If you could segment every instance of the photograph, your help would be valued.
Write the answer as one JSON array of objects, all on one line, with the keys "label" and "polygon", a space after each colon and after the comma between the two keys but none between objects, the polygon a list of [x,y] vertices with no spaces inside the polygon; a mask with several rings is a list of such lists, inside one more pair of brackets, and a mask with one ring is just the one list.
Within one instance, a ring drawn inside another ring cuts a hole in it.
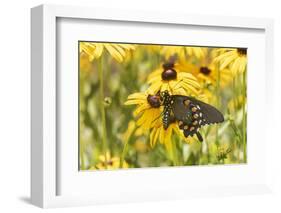
[{"label": "photograph", "polygon": [[79,171],[92,171],[157,167],[206,166],[237,164],[247,164],[247,48],[238,47],[197,46],[185,44],[180,45],[168,44],[149,44],[114,42],[78,41],[78,79],[79,109],[77,113],[79,118],[78,127]]}]

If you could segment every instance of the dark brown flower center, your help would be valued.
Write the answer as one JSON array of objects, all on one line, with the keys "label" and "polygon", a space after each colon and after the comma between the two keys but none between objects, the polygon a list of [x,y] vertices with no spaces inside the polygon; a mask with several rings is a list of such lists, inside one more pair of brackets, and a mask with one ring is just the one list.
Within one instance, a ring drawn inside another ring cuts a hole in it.
[{"label": "dark brown flower center", "polygon": [[159,108],[160,106],[160,96],[158,95],[148,95],[147,100],[151,107],[155,108]]},{"label": "dark brown flower center", "polygon": [[168,69],[163,71],[161,76],[162,78],[162,80],[167,80],[165,81],[173,80],[177,78],[177,72],[173,69]]},{"label": "dark brown flower center", "polygon": [[212,72],[211,71],[208,67],[200,67],[200,73],[201,73],[205,75],[208,75]]},{"label": "dark brown flower center", "polygon": [[247,53],[247,49],[245,48],[238,48],[237,51],[240,55],[246,55]]}]

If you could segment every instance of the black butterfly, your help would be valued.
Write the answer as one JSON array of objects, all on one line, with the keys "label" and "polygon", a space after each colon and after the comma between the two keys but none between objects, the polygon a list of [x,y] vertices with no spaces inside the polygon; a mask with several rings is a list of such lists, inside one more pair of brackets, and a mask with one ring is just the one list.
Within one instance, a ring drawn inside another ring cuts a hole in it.
[{"label": "black butterfly", "polygon": [[224,120],[222,113],[212,106],[196,99],[192,97],[179,95],[169,95],[168,91],[164,91],[160,93],[160,99],[164,107],[163,112],[163,116],[162,118],[164,129],[168,128],[170,123],[177,121],[180,129],[184,131],[183,132],[185,137],[193,136],[195,133],[197,136],[199,141],[203,142],[203,138],[199,132],[200,127],[207,124],[211,124],[223,122]]}]

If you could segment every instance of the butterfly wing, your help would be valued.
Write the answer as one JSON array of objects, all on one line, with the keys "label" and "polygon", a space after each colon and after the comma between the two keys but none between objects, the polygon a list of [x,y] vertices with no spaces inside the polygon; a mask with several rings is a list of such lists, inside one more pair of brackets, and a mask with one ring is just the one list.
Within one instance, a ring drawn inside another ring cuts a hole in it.
[{"label": "butterfly wing", "polygon": [[207,124],[219,123],[224,121],[223,115],[214,107],[210,105],[191,97],[177,95],[173,95],[171,100],[173,101],[171,105],[173,114],[179,125],[179,128],[183,130],[185,137],[192,136],[196,134],[199,140],[203,142],[203,139],[199,132],[200,127]]},{"label": "butterfly wing", "polygon": [[173,97],[172,95],[171,108],[172,106],[172,111],[176,120],[181,121],[189,125],[192,120],[192,114],[190,109],[190,105],[189,107],[186,101],[188,101],[188,97],[186,96],[178,96],[174,95]]},{"label": "butterfly wing", "polygon": [[208,104],[198,100],[190,97],[190,100],[196,105],[200,107],[200,111],[201,111],[203,115],[203,119],[205,120],[205,124],[211,124],[220,123],[224,121],[224,118],[221,112],[217,109],[211,105]]}]

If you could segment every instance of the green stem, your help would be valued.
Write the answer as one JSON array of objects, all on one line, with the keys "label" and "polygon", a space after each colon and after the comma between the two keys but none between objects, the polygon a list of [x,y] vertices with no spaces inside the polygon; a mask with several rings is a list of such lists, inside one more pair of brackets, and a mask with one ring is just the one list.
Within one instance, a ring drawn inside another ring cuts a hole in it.
[{"label": "green stem", "polygon": [[174,166],[179,166],[178,155],[177,151],[176,140],[172,141],[171,143],[172,147],[171,145],[172,151],[172,157]]},{"label": "green stem", "polygon": [[211,163],[210,162],[210,151],[209,153],[210,149],[209,151],[209,145],[206,140],[207,136],[207,133],[205,132],[204,131],[202,135],[203,139],[203,143],[201,144],[202,147],[200,148],[203,149],[203,144],[204,142],[206,145],[206,150],[207,160],[207,164]]},{"label": "green stem", "polygon": [[120,161],[120,165],[119,168],[123,168],[124,160],[126,156],[128,148],[128,145],[130,141],[132,136],[135,132],[137,128],[136,126],[132,131],[130,135],[125,139],[123,149],[121,155]]},{"label": "green stem", "polygon": [[244,162],[246,163],[247,154],[246,151],[246,71],[248,70],[245,70],[243,74],[242,88],[243,92],[243,118],[242,125],[243,131],[242,129],[243,133],[243,154]]},{"label": "green stem", "polygon": [[120,167],[118,168],[123,168],[124,160],[127,152],[129,139],[130,137],[125,141],[121,156],[120,161]]},{"label": "green stem", "polygon": [[232,82],[232,88],[234,97],[233,100],[234,112],[233,113],[235,117],[236,115],[236,111],[238,110],[236,110],[238,106],[238,103],[236,89],[236,82],[235,77],[234,75]]},{"label": "green stem", "polygon": [[[105,158],[106,163],[108,161],[106,153],[107,151],[107,141],[106,124],[105,108],[104,103],[104,91],[103,66],[103,60],[102,55],[99,60],[98,58],[98,70],[100,86],[99,89],[100,96],[100,100],[99,105],[100,103],[100,108],[102,127],[102,144],[103,151]],[[107,164],[105,164],[106,166],[107,168]]]},{"label": "green stem", "polygon": [[[230,125],[236,137],[237,136],[239,139],[240,142],[242,140],[242,136],[241,133],[235,124],[233,120],[229,121],[230,123]],[[238,145],[239,147],[239,144]]]}]

